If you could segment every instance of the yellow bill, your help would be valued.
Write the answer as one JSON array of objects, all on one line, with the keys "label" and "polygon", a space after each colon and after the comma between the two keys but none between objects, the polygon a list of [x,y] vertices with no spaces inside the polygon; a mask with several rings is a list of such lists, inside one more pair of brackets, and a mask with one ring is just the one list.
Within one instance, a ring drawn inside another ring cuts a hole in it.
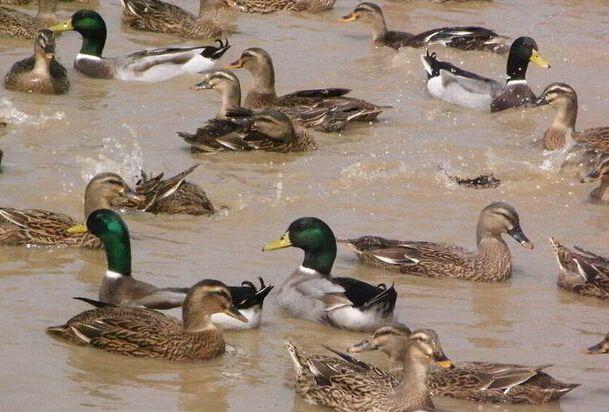
[{"label": "yellow bill", "polygon": [[358,15],[355,13],[351,13],[349,14],[344,16],[337,20],[340,22],[349,22],[354,21],[358,19]]},{"label": "yellow bill", "polygon": [[268,243],[263,247],[263,251],[270,251],[285,248],[292,246],[291,242],[289,238],[289,232],[287,232],[278,240],[276,240]]},{"label": "yellow bill", "polygon": [[549,63],[543,59],[537,50],[533,50],[530,60],[531,62],[540,67],[546,68],[550,68],[551,67]]},{"label": "yellow bill", "polygon": [[79,234],[88,232],[88,228],[83,224],[78,224],[67,229],[67,232],[70,234]]},{"label": "yellow bill", "polygon": [[70,19],[68,21],[61,23],[55,25],[49,28],[51,30],[54,32],[61,32],[73,30],[73,27]]},{"label": "yellow bill", "polygon": [[435,361],[436,365],[442,368],[450,368],[454,367],[454,365],[452,361],[448,359],[443,359],[445,360]]},{"label": "yellow bill", "polygon": [[225,66],[225,69],[238,69],[243,67],[243,64],[241,59],[238,60],[229,64]]}]

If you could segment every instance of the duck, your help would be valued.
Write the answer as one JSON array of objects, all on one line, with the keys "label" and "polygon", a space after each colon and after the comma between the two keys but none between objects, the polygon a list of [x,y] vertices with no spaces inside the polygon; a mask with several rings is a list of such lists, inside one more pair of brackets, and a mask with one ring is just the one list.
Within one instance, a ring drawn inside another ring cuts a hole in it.
[{"label": "duck", "polygon": [[578,112],[578,101],[577,94],[573,87],[565,83],[556,82],[548,85],[537,99],[536,104],[538,106],[549,105],[557,110],[555,118],[552,124],[544,133],[542,141],[543,149],[551,151],[564,149],[576,145],[581,148],[596,153],[605,154],[609,154],[609,127],[600,127],[590,128],[579,132],[575,130],[575,126]]},{"label": "duck", "polygon": [[596,297],[605,300],[609,300],[609,259],[602,256],[576,246],[571,250],[552,237],[548,238],[559,267],[558,286],[568,291],[582,295]]},{"label": "duck", "polygon": [[376,373],[370,373],[364,368],[341,368],[342,358],[320,358],[307,354],[299,347],[287,339],[286,345],[296,373],[295,389],[298,395],[311,404],[327,407],[340,412],[381,412],[436,411],[427,384],[428,369],[432,363],[441,368],[454,368],[453,363],[444,353],[436,332],[430,329],[421,329],[412,332],[404,343],[403,369],[400,381],[396,386],[387,385],[387,379],[380,379]]},{"label": "duck", "polygon": [[35,39],[38,35],[39,30],[44,29],[50,24],[56,23],[55,11],[59,0],[40,0],[38,3],[38,10],[36,16],[32,16],[23,12],[7,7],[0,6],[0,36],[4,36],[22,39]]},{"label": "duck", "polygon": [[481,110],[495,112],[526,105],[535,106],[536,96],[529,86],[525,77],[529,62],[543,68],[550,68],[550,64],[545,61],[539,53],[539,48],[535,40],[529,37],[518,37],[512,44],[509,51],[506,71],[508,78],[505,83],[485,77],[472,72],[466,71],[450,63],[438,60],[435,53],[427,52],[421,59],[427,75],[427,90],[431,96],[461,106]]},{"label": "duck", "polygon": [[303,12],[312,13],[317,13],[328,10],[333,9],[336,0],[225,0],[227,5],[242,12],[249,13],[267,14],[279,11]]},{"label": "duck", "polygon": [[266,244],[263,248],[263,252],[292,247],[301,248],[304,252],[304,262],[281,284],[277,297],[278,306],[288,310],[292,316],[329,325],[337,328],[358,331],[370,331],[382,326],[393,325],[397,323],[394,319],[394,311],[398,293],[393,286],[388,287],[384,284],[374,285],[349,277],[335,277],[330,274],[337,252],[336,240],[330,227],[318,217],[303,217],[292,222],[283,236],[278,240]]},{"label": "duck", "polygon": [[74,68],[87,77],[102,79],[116,79],[128,81],[159,82],[187,73],[199,73],[212,69],[215,63],[230,47],[227,41],[217,40],[217,46],[172,47],[140,50],[119,58],[107,58],[102,56],[107,34],[105,21],[98,13],[92,10],[79,10],[67,21],[51,27],[54,32],[76,31],[82,36],[83,40],[82,46],[74,61]]},{"label": "duck", "polygon": [[591,192],[589,197],[590,201],[594,203],[605,204],[609,203],[609,156],[603,156],[597,163],[588,173],[588,174],[581,179],[581,183],[588,183],[600,180],[600,185]]},{"label": "duck", "polygon": [[604,337],[599,343],[583,350],[581,352],[585,354],[605,354],[609,353],[609,333],[604,336]]},{"label": "duck", "polygon": [[31,93],[50,94],[64,94],[68,92],[70,85],[65,67],[55,60],[55,42],[54,33],[49,30],[41,30],[36,39],[34,45],[34,55],[28,58],[19,61],[15,63],[5,77],[4,82],[5,89]]},{"label": "duck", "polygon": [[[89,214],[85,225],[72,227],[72,232],[89,233],[99,238],[105,250],[107,259],[107,270],[100,286],[98,301],[86,298],[76,298],[100,308],[111,306],[133,306],[164,310],[175,308],[183,305],[190,288],[172,287],[160,288],[149,283],[135,279],[132,275],[131,266],[131,250],[129,230],[126,224],[119,214],[109,209],[98,209]],[[229,291],[237,307],[244,310],[243,314],[247,320],[235,326],[232,318],[219,314],[211,315],[212,322],[218,326],[229,328],[235,327],[241,329],[258,327],[261,321],[261,312],[264,299],[273,288],[273,285],[266,286],[260,277],[261,286],[259,290],[249,281],[242,282],[241,286],[229,287]]]},{"label": "duck", "polygon": [[504,202],[493,202],[484,208],[480,213],[476,229],[478,250],[473,252],[452,244],[421,241],[408,241],[392,240],[374,236],[364,236],[354,239],[339,239],[339,243],[355,252],[360,261],[365,264],[412,275],[434,278],[449,278],[476,281],[493,282],[505,281],[511,277],[511,256],[508,246],[502,238],[502,233],[512,237],[525,248],[533,249],[533,244],[524,233],[521,227],[519,215],[514,207]]},{"label": "duck", "polygon": [[223,354],[225,350],[225,341],[222,331],[211,322],[211,315],[221,313],[243,322],[248,321],[233,304],[228,288],[220,281],[207,279],[194,284],[187,293],[182,309],[182,322],[151,309],[136,307],[110,307],[87,310],[73,317],[63,325],[48,327],[47,332],[52,336],[79,345],[88,346],[108,352],[126,356],[177,361],[200,361],[215,358]]},{"label": "duck", "polygon": [[[0,207],[0,246],[78,247],[91,248],[101,248],[102,244],[98,238],[88,233],[78,233],[73,230],[81,224],[77,220],[64,214],[38,209],[20,209],[5,207]],[[111,173],[101,173],[92,178],[85,189],[84,202],[84,208],[85,220],[94,210],[102,208],[109,208],[112,201],[119,197],[136,200],[140,198],[119,175]]]},{"label": "duck", "polygon": [[[245,98],[244,107],[248,109],[256,110],[274,108],[292,108],[300,106],[305,106],[316,110],[323,109],[330,110],[348,121],[370,122],[375,120],[383,110],[391,106],[379,106],[360,99],[344,96],[349,93],[351,89],[339,88],[332,88],[295,91],[289,94],[278,97],[275,90],[275,73],[272,59],[269,53],[263,49],[254,47],[244,50],[239,59],[226,66],[225,69],[236,69],[243,68],[249,72],[254,78],[253,86]],[[316,118],[316,114],[311,117]]]},{"label": "duck", "polygon": [[154,176],[142,171],[140,179],[136,183],[135,191],[143,200],[137,201],[122,198],[118,198],[111,204],[115,208],[134,209],[157,214],[161,213],[168,214],[184,214],[198,216],[204,215],[209,216],[217,212],[204,191],[200,186],[185,180],[200,164],[196,164],[171,178],[163,179],[164,172]]},{"label": "duck", "polygon": [[508,37],[500,36],[495,32],[486,28],[473,26],[463,27],[446,27],[429,30],[419,34],[413,34],[405,32],[388,30],[382,9],[376,4],[369,2],[362,2],[357,5],[352,12],[339,19],[342,23],[360,21],[371,28],[372,38],[375,45],[380,47],[384,46],[396,49],[407,47],[417,48],[434,44],[465,50],[477,50],[490,51],[498,53],[505,53],[509,48]]},{"label": "duck", "polygon": [[257,150],[269,152],[287,153],[294,152],[307,152],[317,149],[315,141],[305,129],[296,126],[287,115],[277,110],[262,110],[258,112],[245,111],[229,112],[229,118],[238,126],[236,131],[224,133],[227,129],[223,127],[218,133],[213,133],[217,128],[210,133],[210,128],[199,128],[193,135],[179,131],[178,135],[191,145],[191,152],[197,152],[212,153],[226,151],[250,151]]},{"label": "duck", "polygon": [[200,0],[199,14],[196,16],[176,5],[159,0],[120,0],[123,7],[122,22],[134,30],[167,33],[190,39],[200,39],[217,38],[226,34],[227,29],[213,19],[214,9],[225,5],[222,1],[217,6],[208,0]]},{"label": "duck", "polygon": [[[486,402],[510,404],[539,404],[554,401],[580,385],[560,382],[542,371],[552,365],[533,367],[523,365],[485,362],[456,362],[453,369],[433,369],[428,376],[428,386],[432,396],[442,396],[479,402]],[[394,365],[401,365],[405,356],[406,341],[411,332],[406,328],[383,327],[378,329],[371,335],[346,349],[350,353],[359,353],[378,350],[386,354]],[[402,372],[399,368],[392,370],[382,370],[345,354],[332,350],[347,362],[346,369],[350,363],[356,369],[366,369],[384,379],[393,387],[399,386]]]}]

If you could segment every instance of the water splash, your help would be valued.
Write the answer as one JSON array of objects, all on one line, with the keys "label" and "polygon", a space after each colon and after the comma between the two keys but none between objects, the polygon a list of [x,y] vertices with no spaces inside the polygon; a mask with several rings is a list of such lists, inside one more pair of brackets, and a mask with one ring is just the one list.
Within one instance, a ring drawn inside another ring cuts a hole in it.
[{"label": "water splash", "polygon": [[1,119],[11,124],[18,125],[39,126],[51,120],[61,120],[65,118],[65,112],[55,112],[48,114],[43,113],[38,115],[28,114],[16,109],[11,101],[6,97],[0,101],[0,119]]}]

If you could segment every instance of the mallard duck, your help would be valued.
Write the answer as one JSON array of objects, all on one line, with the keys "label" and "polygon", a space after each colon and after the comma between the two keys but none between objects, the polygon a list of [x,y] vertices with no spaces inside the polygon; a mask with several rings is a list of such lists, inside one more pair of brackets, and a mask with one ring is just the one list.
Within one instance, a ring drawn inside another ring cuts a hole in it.
[{"label": "mallard duck", "polygon": [[[453,369],[436,369],[429,372],[428,385],[432,396],[443,396],[480,402],[540,404],[556,400],[580,385],[564,383],[556,380],[541,370],[550,366],[531,367],[522,365],[482,362],[457,362]],[[348,352],[353,353],[377,350],[384,352],[394,364],[401,365],[407,355],[405,342],[410,334],[410,330],[384,327],[377,330],[370,336],[348,348]],[[383,379],[387,379],[388,385],[396,387],[401,380],[401,370],[384,371],[344,354],[334,351],[349,364],[354,364],[353,368],[369,370]]]},{"label": "mallard duck", "polygon": [[575,131],[575,124],[577,119],[578,109],[578,101],[576,92],[570,85],[563,83],[552,83],[544,90],[537,100],[537,105],[539,106],[548,104],[558,110],[551,126],[545,131],[542,142],[545,150],[558,150],[577,143],[581,148],[595,152],[605,153],[609,153],[609,127],[600,127],[592,128],[579,132]]},{"label": "mallard duck", "polygon": [[250,13],[257,13],[266,14],[278,11],[286,11],[303,12],[316,13],[331,9],[332,9],[336,1],[337,0],[225,0],[227,5],[243,12]]},{"label": "mallard duck", "polygon": [[164,173],[154,176],[150,176],[141,170],[141,177],[136,184],[136,193],[144,200],[138,201],[134,201],[121,198],[116,199],[112,204],[113,207],[118,208],[136,209],[154,213],[182,214],[197,215],[211,215],[215,213],[215,209],[206,194],[200,186],[190,182],[186,181],[187,176],[193,172],[199,165],[197,164],[174,176],[167,179],[163,179]]},{"label": "mallard duck", "polygon": [[11,8],[5,7],[0,7],[0,36],[6,36],[27,39],[33,39],[37,37],[39,30],[46,28],[50,24],[55,23],[55,11],[57,6],[58,0],[40,0],[38,6],[38,11],[36,17]]},{"label": "mallard duck", "polygon": [[[103,244],[106,253],[108,269],[100,286],[99,295],[99,301],[83,298],[77,298],[98,307],[115,306],[141,306],[153,309],[169,309],[182,306],[189,290],[188,288],[172,287],[160,288],[152,284],[134,279],[131,272],[131,251],[129,231],[123,219],[114,211],[107,209],[98,209],[89,214],[85,226],[72,228],[71,233],[87,231],[100,239]],[[221,314],[212,314],[212,322],[221,327],[245,329],[258,327],[261,319],[261,312],[264,299],[273,287],[264,285],[264,281],[260,278],[261,286],[259,290],[249,281],[243,282],[241,286],[230,287],[231,296],[239,309],[243,309],[247,322],[237,324]]]},{"label": "mallard duck", "polygon": [[220,281],[207,279],[196,283],[188,292],[182,308],[182,322],[150,309],[134,307],[111,307],[88,310],[77,315],[64,324],[47,328],[48,333],[73,343],[92,347],[121,355],[150,358],[158,358],[176,361],[194,361],[210,359],[222,355],[225,349],[225,343],[222,331],[209,320],[212,314],[221,313],[243,322],[248,321],[233,304],[228,288]]},{"label": "mallard duck", "polygon": [[272,60],[270,56],[265,50],[258,48],[249,48],[244,51],[238,60],[225,67],[231,69],[245,68],[253,77],[254,81],[252,88],[248,93],[245,100],[244,107],[250,109],[280,108],[284,107],[291,108],[299,106],[304,106],[316,109],[328,109],[341,115],[351,121],[372,121],[377,118],[380,113],[390,106],[380,106],[372,104],[360,99],[345,97],[351,89],[334,88],[298,91],[278,97],[275,91],[275,74]]},{"label": "mallard duck", "polygon": [[[64,214],[37,209],[20,209],[0,207],[0,246],[47,246],[100,248],[102,245],[98,238],[88,233],[72,233],[71,229],[79,225],[77,220]],[[102,173],[94,177],[86,187],[84,198],[84,204],[85,220],[95,209],[109,208],[112,201],[119,197],[139,199],[138,195],[132,191],[120,176],[112,173]]]},{"label": "mallard duck", "polygon": [[609,156],[603,156],[581,181],[583,183],[593,182],[600,179],[600,185],[590,193],[590,201],[597,203],[609,203]]},{"label": "mallard duck", "polygon": [[508,37],[500,36],[493,31],[485,28],[472,26],[466,27],[446,27],[429,30],[419,34],[413,34],[405,32],[388,30],[382,10],[378,5],[368,2],[362,2],[356,6],[352,12],[338,20],[344,22],[360,21],[370,27],[374,44],[378,46],[385,46],[396,49],[404,47],[412,47],[416,48],[434,44],[465,50],[480,50],[504,53],[509,49]]},{"label": "mallard duck", "polygon": [[399,271],[406,274],[436,278],[451,278],[468,280],[494,282],[507,280],[511,275],[511,257],[509,249],[501,235],[506,234],[512,237],[525,248],[532,249],[533,244],[522,231],[518,214],[512,206],[503,202],[493,202],[481,211],[477,225],[477,252],[472,252],[453,244],[413,241],[391,240],[374,236],[365,236],[355,239],[338,239],[340,243],[350,248],[355,252],[362,263],[387,269]]},{"label": "mallard duck", "polygon": [[560,270],[558,278],[558,286],[566,290],[586,296],[592,296],[606,300],[609,300],[609,259],[583,249],[577,246],[572,250],[566,247],[550,236],[550,243],[556,258]]},{"label": "mallard duck", "polygon": [[88,77],[109,79],[113,78],[122,80],[154,82],[166,80],[185,73],[200,73],[211,69],[215,63],[230,47],[229,43],[218,40],[218,46],[175,47],[140,50],[119,58],[106,58],[102,56],[107,34],[105,21],[99,14],[91,10],[78,10],[68,21],[55,25],[51,29],[57,32],[74,30],[81,34],[83,41],[81,49],[75,58],[74,65],[75,69]]},{"label": "mallard duck", "polygon": [[4,85],[6,89],[32,93],[53,94],[66,94],[70,86],[66,70],[55,58],[55,40],[53,32],[49,30],[43,30],[39,32],[34,45],[34,55],[26,59],[20,60],[13,65],[4,80]]},{"label": "mallard duck", "polygon": [[586,349],[582,350],[582,353],[587,354],[605,354],[609,353],[609,333],[607,334],[606,334],[602,341],[597,344]]},{"label": "mallard duck", "polygon": [[505,84],[462,69],[450,63],[437,60],[434,53],[421,56],[422,62],[427,74],[427,89],[431,96],[455,104],[466,107],[494,112],[529,104],[535,104],[536,98],[525,78],[529,62],[544,68],[551,67],[539,54],[537,43],[531,37],[520,37],[511,44],[506,69],[508,78]]},{"label": "mallard duck", "polygon": [[465,178],[451,174],[452,173],[440,166],[439,169],[446,177],[448,179],[458,185],[463,186],[467,188],[480,189],[492,188],[496,188],[500,185],[501,181],[492,172],[488,174],[479,175],[472,178]]},{"label": "mallard duck", "polygon": [[229,112],[232,121],[239,126],[238,130],[226,133],[212,133],[219,129],[213,129],[211,134],[209,128],[199,128],[195,134],[177,133],[188,143],[192,145],[192,151],[197,152],[242,151],[261,150],[261,151],[286,153],[291,152],[304,152],[316,149],[316,143],[306,130],[295,126],[287,115],[277,110],[264,110],[254,113],[248,111],[235,113]]},{"label": "mallard duck", "polygon": [[428,368],[432,362],[442,368],[450,368],[454,366],[443,352],[438,336],[433,330],[423,329],[412,332],[404,344],[403,370],[400,383],[396,386],[387,385],[387,379],[379,379],[378,375],[362,370],[336,367],[343,359],[326,359],[308,355],[290,341],[285,341],[296,372],[295,391],[309,403],[327,407],[342,412],[398,412],[428,410],[435,410],[427,385]]},{"label": "mallard duck", "polygon": [[291,223],[287,231],[280,239],[265,245],[262,251],[269,251],[291,247],[297,247],[304,251],[304,262],[288,278],[280,287],[277,301],[280,306],[290,311],[292,316],[323,323],[339,328],[361,331],[371,331],[381,326],[395,324],[394,311],[397,295],[393,286],[388,288],[383,284],[375,286],[353,278],[331,276],[331,271],[337,252],[335,236],[328,225],[318,218],[307,217],[298,219]]},{"label": "mallard duck", "polygon": [[199,39],[208,38],[216,38],[226,34],[226,30],[211,18],[213,11],[208,5],[209,0],[200,0],[200,7],[198,17],[176,5],[158,0],[121,0],[123,8],[122,21],[133,29],[146,31],[168,33],[187,38]]}]

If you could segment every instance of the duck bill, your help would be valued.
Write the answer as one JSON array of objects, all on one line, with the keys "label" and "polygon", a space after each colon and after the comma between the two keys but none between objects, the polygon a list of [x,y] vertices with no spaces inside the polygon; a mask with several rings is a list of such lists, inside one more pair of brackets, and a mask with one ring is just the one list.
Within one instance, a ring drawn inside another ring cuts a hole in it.
[{"label": "duck bill", "polygon": [[601,342],[598,344],[582,350],[581,352],[584,354],[604,354],[609,352],[608,348],[603,344],[605,342]]},{"label": "duck bill", "polygon": [[55,57],[56,57],[54,52],[45,52],[45,55],[46,59],[51,60],[55,59]]},{"label": "duck bill", "polygon": [[600,172],[597,170],[592,171],[592,172],[585,176],[581,179],[581,183],[588,183],[593,182],[598,179],[600,178]]},{"label": "duck bill", "polygon": [[536,65],[543,68],[549,68],[552,66],[544,59],[543,59],[537,50],[533,50],[533,52],[530,58],[530,62],[531,62]]},{"label": "duck bill", "polygon": [[364,340],[353,345],[348,348],[347,347],[347,352],[352,353],[358,353],[366,351],[373,351],[378,349],[378,346],[373,343],[371,339],[364,339]]},{"label": "duck bill", "polygon": [[238,69],[243,67],[243,64],[242,59],[240,59],[236,61],[229,64],[225,66],[225,69]]},{"label": "duck bill", "polygon": [[125,198],[126,199],[138,202],[141,202],[146,200],[146,196],[142,195],[139,194],[132,190],[132,189],[129,188],[127,189],[121,193],[121,197]]},{"label": "duck bill", "polygon": [[73,30],[73,27],[71,21],[67,21],[62,23],[61,23],[51,26],[49,29],[54,32],[63,32]]},{"label": "duck bill", "polygon": [[546,94],[544,93],[538,97],[535,102],[535,106],[541,106],[548,105],[549,103],[549,102],[546,98]]},{"label": "duck bill", "polygon": [[534,247],[533,243],[529,240],[520,227],[521,226],[516,226],[506,232],[524,247],[528,249],[533,249]]},{"label": "duck bill", "polygon": [[80,234],[88,232],[88,229],[86,225],[82,224],[78,224],[67,229],[67,232],[70,234]]},{"label": "duck bill", "polygon": [[191,90],[208,90],[212,88],[210,84],[205,80],[204,80],[200,82],[195,84],[196,85],[191,86]]},{"label": "duck bill", "polygon": [[262,248],[263,252],[265,251],[269,251],[281,249],[286,248],[292,246],[292,244],[289,237],[289,232],[287,232],[279,239],[268,243]]},{"label": "duck bill", "polygon": [[247,317],[246,317],[233,305],[232,305],[226,309],[223,313],[229,316],[242,322],[247,323],[248,321]]},{"label": "duck bill", "polygon": [[454,368],[454,363],[442,352],[438,352],[440,353],[434,353],[433,358],[434,362],[438,367],[445,368]]},{"label": "duck bill", "polygon": [[338,19],[339,22],[343,22],[343,23],[355,21],[358,19],[358,15],[354,13],[350,13],[350,14],[344,16]]}]

